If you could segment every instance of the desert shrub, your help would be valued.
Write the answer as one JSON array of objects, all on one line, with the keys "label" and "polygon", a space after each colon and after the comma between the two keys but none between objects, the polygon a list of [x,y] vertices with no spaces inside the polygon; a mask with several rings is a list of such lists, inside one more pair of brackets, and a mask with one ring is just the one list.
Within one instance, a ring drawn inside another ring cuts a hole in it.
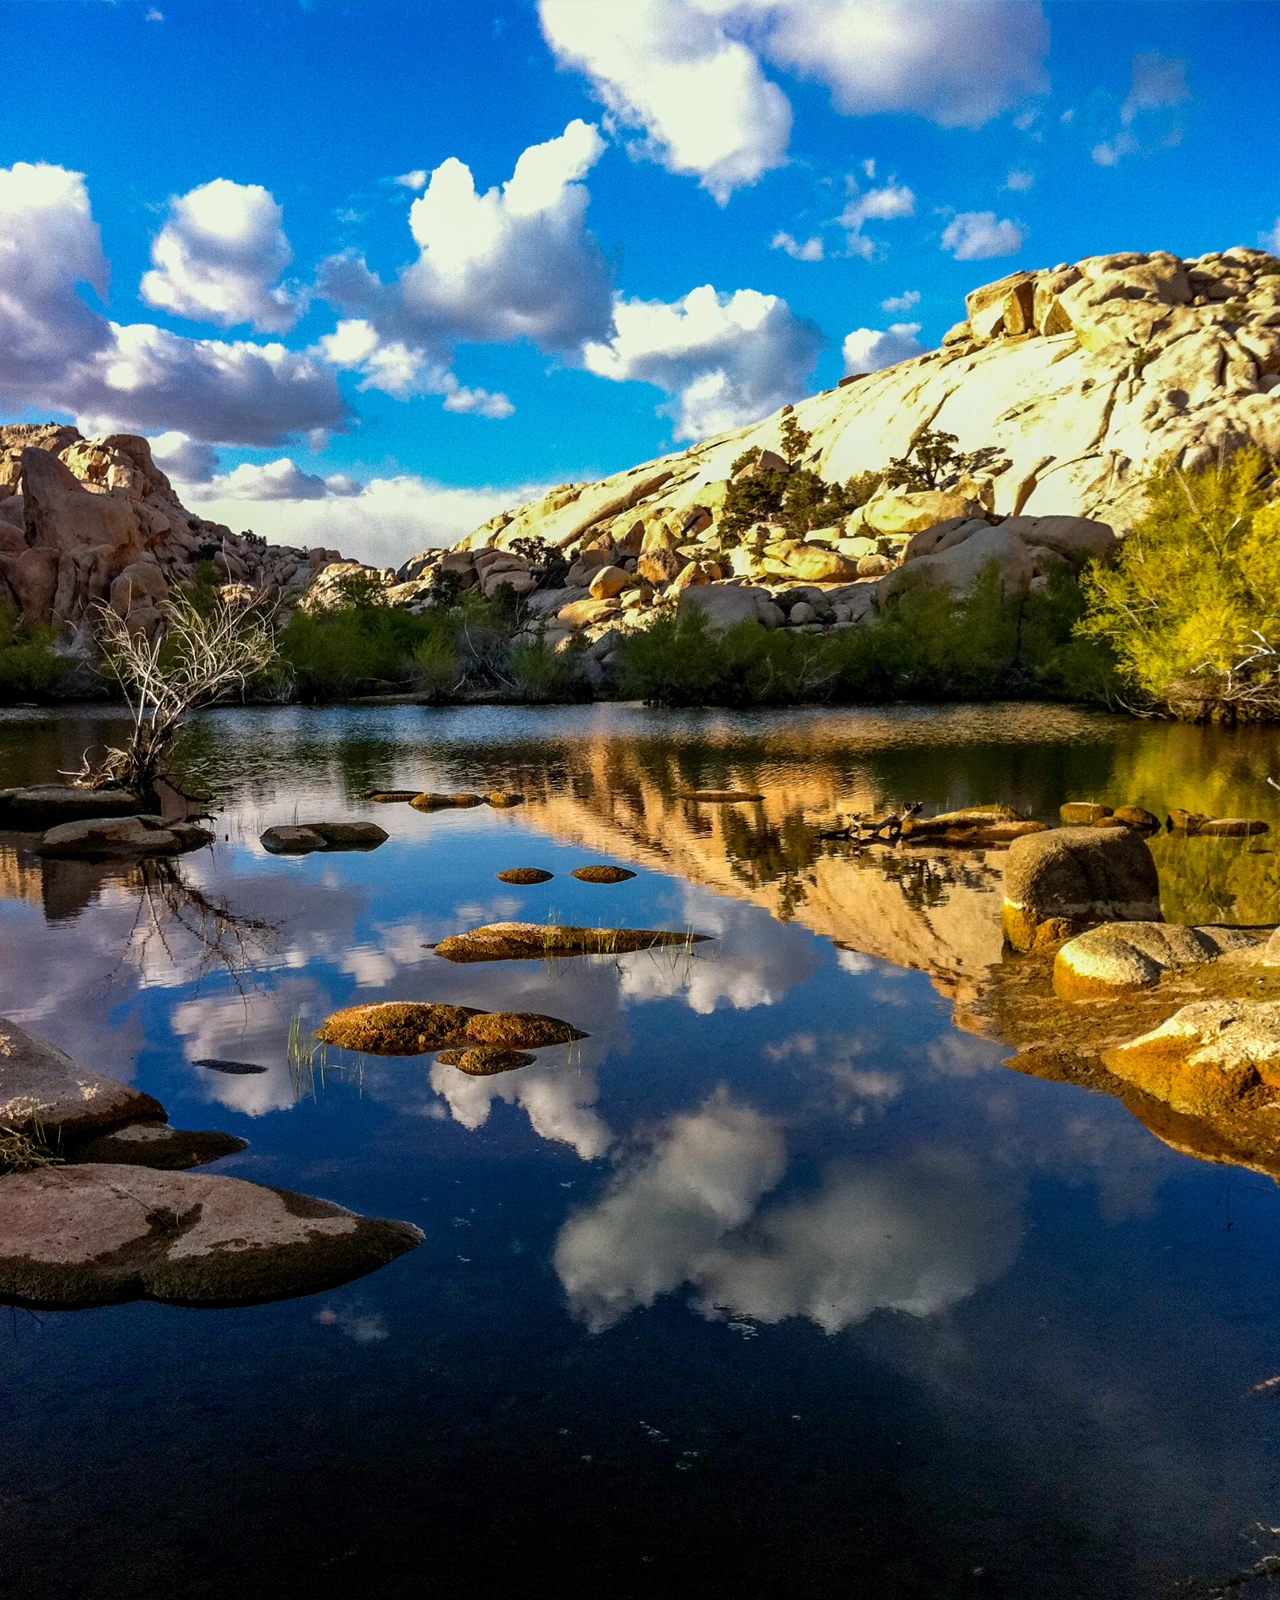
[{"label": "desert shrub", "polygon": [[1197,474],[1166,469],[1148,480],[1146,511],[1123,543],[1112,565],[1094,564],[1083,579],[1087,610],[1077,629],[1081,638],[1107,643],[1115,654],[1119,676],[1131,697],[1147,705],[1199,717],[1280,716],[1280,512],[1272,463],[1256,450],[1246,450]]},{"label": "desert shrub", "polygon": [[886,485],[912,491],[935,490],[948,477],[963,471],[968,464],[968,458],[954,450],[958,436],[941,431],[924,429],[904,456],[891,459],[882,476]]},{"label": "desert shrub", "polygon": [[68,663],[57,654],[55,647],[56,631],[52,628],[30,627],[20,622],[16,610],[9,606],[0,606],[0,703],[6,704],[50,698],[56,695],[69,674]]},{"label": "desert shrub", "polygon": [[810,432],[801,429],[794,415],[789,415],[784,418],[781,430],[781,452],[784,458],[793,467],[809,447],[812,436]]},{"label": "desert shrub", "polygon": [[525,638],[518,641],[510,652],[507,669],[513,688],[523,701],[540,704],[580,699],[588,692],[583,681],[575,673],[572,657],[556,654],[540,639]]},{"label": "desert shrub", "polygon": [[948,590],[909,589],[875,619],[856,628],[812,636],[791,630],[771,631],[748,621],[718,637],[709,634],[698,611],[658,622],[650,631],[630,637],[619,648],[620,692],[670,707],[707,704],[750,706],[810,701],[840,703],[911,699],[932,700],[1047,695],[1105,702],[1112,683],[1107,649],[1073,636],[1084,605],[1071,572],[1056,573],[1046,592],[1012,602],[1001,598],[998,565],[991,563],[966,599],[958,599]]}]

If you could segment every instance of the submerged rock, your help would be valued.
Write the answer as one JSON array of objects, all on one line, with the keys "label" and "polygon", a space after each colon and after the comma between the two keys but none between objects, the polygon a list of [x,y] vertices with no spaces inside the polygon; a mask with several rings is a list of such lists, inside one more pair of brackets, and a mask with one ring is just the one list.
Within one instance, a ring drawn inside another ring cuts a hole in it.
[{"label": "submerged rock", "polygon": [[1162,922],[1157,871],[1150,849],[1138,834],[1126,828],[1070,827],[1035,834],[1013,841],[1006,866],[1002,924],[1006,941],[1016,951],[1043,949],[1074,936],[1090,925],[1102,922]]},{"label": "submerged rock", "polygon": [[435,946],[437,955],[454,962],[469,962],[573,956],[583,954],[619,954],[663,946],[681,946],[704,941],[710,936],[662,931],[575,927],[550,924],[506,922],[488,925],[444,940]]},{"label": "submerged rock", "polygon": [[523,794],[513,791],[491,791],[484,796],[484,800],[492,807],[498,809],[512,808],[525,803]]},{"label": "submerged rock", "polygon": [[270,1068],[257,1064],[219,1058],[197,1058],[191,1063],[198,1067],[228,1075],[257,1075],[267,1073]]},{"label": "submerged rock", "polygon": [[80,1307],[144,1298],[190,1305],[229,1306],[309,1294],[364,1276],[421,1243],[424,1235],[408,1223],[362,1217],[329,1202],[232,1178],[150,1170],[132,1165],[88,1164],[0,1177],[0,1301],[32,1305]]},{"label": "submerged rock", "polygon": [[1157,922],[1136,921],[1103,924],[1065,943],[1056,955],[1053,974],[1054,992],[1063,999],[1118,995],[1157,985],[1167,971],[1217,961],[1225,956],[1245,956],[1260,951],[1267,934],[1233,927],[1187,927]]},{"label": "submerged rock", "polygon": [[272,854],[307,854],[319,851],[373,850],[390,837],[385,830],[372,823],[338,823],[316,822],[298,825],[279,825],[268,828],[260,837],[260,843]]},{"label": "submerged rock", "polygon": [[160,1170],[186,1170],[247,1149],[249,1143],[242,1138],[218,1132],[198,1132],[175,1129],[164,1123],[148,1122],[132,1124],[102,1135],[75,1149],[75,1163],[107,1163],[144,1167]]},{"label": "submerged rock", "polygon": [[96,859],[179,854],[212,843],[215,837],[212,831],[193,822],[163,821],[157,816],[132,815],[115,818],[102,817],[66,822],[51,828],[43,835],[37,850],[42,857],[69,859]]},{"label": "submerged rock", "polygon": [[904,842],[943,847],[977,848],[1005,846],[1026,835],[1048,831],[1045,824],[1026,817],[1009,807],[995,805],[967,808],[926,818],[911,817],[902,822],[901,835]]},{"label": "submerged rock", "polygon": [[536,1058],[530,1053],[489,1046],[479,1046],[464,1050],[448,1050],[440,1053],[436,1058],[439,1063],[453,1066],[470,1075],[477,1076],[487,1076],[518,1069],[533,1064]]},{"label": "submerged rock", "polygon": [[504,870],[496,874],[498,880],[508,884],[523,885],[536,885],[552,880],[554,876],[551,872],[536,868],[518,868]]},{"label": "submerged rock", "polygon": [[1243,1102],[1272,1105],[1280,1099],[1280,1001],[1253,1003],[1241,1000],[1214,1000],[1188,1004],[1153,1031],[1102,1054],[1106,1069],[1182,1112],[1194,1115],[1212,1114]]},{"label": "submerged rock", "polygon": [[1247,837],[1269,833],[1269,824],[1264,821],[1239,818],[1211,818],[1207,816],[1175,809],[1170,812],[1167,822],[1169,832],[1185,834],[1189,836],[1230,837]]},{"label": "submerged rock", "polygon": [[387,790],[385,791],[365,791],[358,797],[368,802],[384,804],[397,803],[409,803],[417,797],[418,790]]},{"label": "submerged rock", "polygon": [[315,1035],[321,1042],[364,1053],[388,1056],[413,1056],[446,1048],[473,1045],[493,1046],[507,1049],[536,1048],[578,1040],[588,1036],[560,1019],[529,1012],[482,1012],[470,1007],[409,1002],[386,1002],[344,1009],[329,1017]]},{"label": "submerged rock", "polygon": [[634,879],[638,875],[633,871],[610,865],[590,865],[572,871],[571,876],[581,882],[610,885]]},{"label": "submerged rock", "polygon": [[761,803],[764,799],[763,794],[747,791],[706,789],[687,792],[680,797],[687,801],[702,803],[730,804],[739,803]]},{"label": "submerged rock", "polygon": [[456,808],[469,808],[485,803],[485,797],[479,794],[467,793],[447,794],[424,792],[415,796],[410,802],[414,809],[426,812],[443,809]]},{"label": "submerged rock", "polygon": [[121,1124],[144,1120],[165,1120],[165,1110],[153,1097],[81,1065],[43,1037],[30,1034],[8,1019],[0,1017],[0,1123],[24,1133],[41,1134],[48,1140],[73,1139]]},{"label": "submerged rock", "polygon": [[1059,813],[1060,821],[1063,826],[1093,826],[1114,815],[1112,808],[1101,804],[1089,802],[1066,802],[1060,808]]},{"label": "submerged rock", "polygon": [[125,790],[108,788],[92,790],[69,785],[46,785],[24,788],[0,789],[0,829],[42,831],[67,822],[134,815],[146,811],[144,801]]}]

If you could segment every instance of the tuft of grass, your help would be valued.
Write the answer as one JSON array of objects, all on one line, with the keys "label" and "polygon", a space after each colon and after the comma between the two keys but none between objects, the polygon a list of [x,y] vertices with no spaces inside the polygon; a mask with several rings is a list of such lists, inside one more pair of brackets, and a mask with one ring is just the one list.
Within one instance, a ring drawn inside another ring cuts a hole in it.
[{"label": "tuft of grass", "polygon": [[63,1158],[47,1140],[41,1127],[37,1122],[31,1132],[5,1125],[0,1125],[0,1173],[16,1173],[47,1169],[63,1163]]}]

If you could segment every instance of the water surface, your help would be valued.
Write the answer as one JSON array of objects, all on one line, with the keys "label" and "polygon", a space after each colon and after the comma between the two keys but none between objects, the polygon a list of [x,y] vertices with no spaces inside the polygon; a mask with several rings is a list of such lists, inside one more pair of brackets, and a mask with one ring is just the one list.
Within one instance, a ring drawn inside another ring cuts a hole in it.
[{"label": "water surface", "polygon": [[[998,707],[729,715],[599,707],[546,710],[244,710],[201,718],[186,749],[217,791],[218,844],[168,870],[39,863],[24,836],[0,837],[0,1012],[163,1100],[175,1125],[240,1133],[250,1149],[211,1168],[419,1225],[425,1245],[378,1274],[328,1294],[249,1309],[199,1312],[144,1303],[65,1315],[2,1311],[0,1505],[7,1573],[24,1596],[509,1594],[542,1585],[568,1594],[1158,1596],[1186,1577],[1219,1582],[1273,1548],[1256,1530],[1280,1522],[1280,1390],[1252,1391],[1280,1371],[1276,1184],[1256,1172],[1200,1163],[1163,1145],[1112,1099],[1010,1071],[1001,1047],[955,1025],[999,947],[999,856],[860,851],[819,837],[821,821],[919,799],[931,809],[1000,800],[1050,821],[1066,797],[1264,816],[1280,827],[1276,736],[1130,722],[1058,708]],[[287,1046],[341,1004],[412,998],[553,1013],[590,1035],[503,1076],[474,1079],[430,1059],[290,1061]],[[501,918],[698,930],[708,944],[621,957],[452,967],[431,948],[446,935]],[[1157,843],[1169,916],[1280,921],[1280,882],[1266,841]],[[105,712],[0,714],[0,783],[46,781],[119,728]],[[371,816],[392,834],[377,852],[274,859],[257,842],[269,823]],[[356,799],[365,788],[520,788],[524,808],[424,814]],[[759,789],[762,806],[698,806],[680,798],[694,787]],[[579,884],[570,870],[607,860],[639,871],[620,886]],[[494,875],[513,865],[550,869],[551,883],[513,889]],[[233,1074],[195,1065],[209,1058],[266,1067]]]}]

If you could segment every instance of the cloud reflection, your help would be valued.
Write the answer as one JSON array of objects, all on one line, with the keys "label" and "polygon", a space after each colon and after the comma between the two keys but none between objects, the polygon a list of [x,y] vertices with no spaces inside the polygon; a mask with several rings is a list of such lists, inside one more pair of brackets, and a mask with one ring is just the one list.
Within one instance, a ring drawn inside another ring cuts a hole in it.
[{"label": "cloud reflection", "polygon": [[638,1159],[623,1167],[602,1199],[568,1219],[557,1240],[554,1261],[572,1311],[596,1332],[688,1283],[696,1310],[708,1318],[748,1317],[768,1324],[803,1315],[831,1335],[886,1307],[921,1317],[938,1314],[1001,1275],[1017,1255],[1022,1230],[1018,1191],[961,1154],[918,1151],[891,1161],[837,1163],[826,1169],[817,1192],[760,1204],[782,1181],[787,1158],[780,1122],[733,1102],[722,1088],[696,1113],[672,1117]]}]

